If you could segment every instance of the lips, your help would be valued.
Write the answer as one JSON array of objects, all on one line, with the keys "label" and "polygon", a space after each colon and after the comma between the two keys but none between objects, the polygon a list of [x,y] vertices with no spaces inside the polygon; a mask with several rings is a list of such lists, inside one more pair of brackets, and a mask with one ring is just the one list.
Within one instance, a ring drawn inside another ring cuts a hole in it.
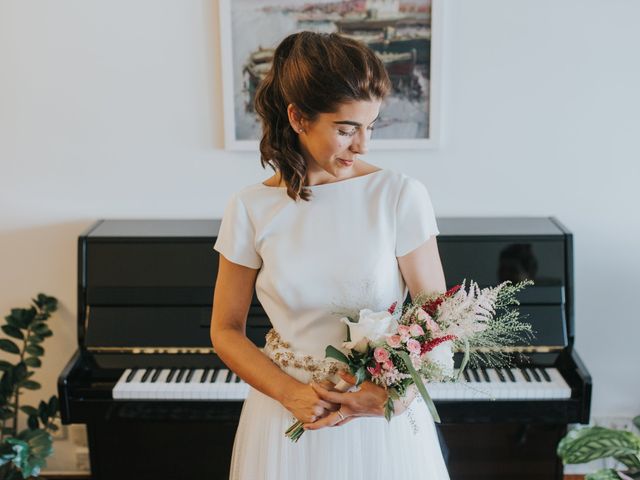
[{"label": "lips", "polygon": [[343,165],[348,166],[349,166],[353,164],[353,160],[348,160],[340,158],[338,159]]}]

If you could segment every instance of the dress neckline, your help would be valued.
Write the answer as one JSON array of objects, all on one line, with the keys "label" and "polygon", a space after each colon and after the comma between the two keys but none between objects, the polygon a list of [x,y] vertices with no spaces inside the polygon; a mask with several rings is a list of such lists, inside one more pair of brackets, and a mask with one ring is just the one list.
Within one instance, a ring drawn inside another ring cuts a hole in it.
[{"label": "dress neckline", "polygon": [[[314,189],[321,187],[326,187],[334,185],[342,184],[354,181],[360,179],[374,176],[376,174],[385,171],[385,169],[378,169],[378,170],[362,175],[352,177],[342,180],[334,182],[324,183],[326,184],[310,185],[304,187]],[[265,188],[278,189],[286,189],[286,186],[272,186],[266,185],[261,182],[260,185]]]}]

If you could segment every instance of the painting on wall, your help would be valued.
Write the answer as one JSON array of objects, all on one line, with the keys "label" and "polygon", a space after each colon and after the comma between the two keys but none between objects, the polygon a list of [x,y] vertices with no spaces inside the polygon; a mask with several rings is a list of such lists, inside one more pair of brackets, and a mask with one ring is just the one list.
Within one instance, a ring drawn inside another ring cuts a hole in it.
[{"label": "painting on wall", "polygon": [[392,82],[392,92],[383,104],[370,145],[371,149],[428,148],[436,146],[438,131],[439,30],[439,0],[346,0],[336,1],[318,0],[309,2],[296,0],[219,0],[224,108],[225,148],[237,150],[257,150],[262,129],[252,104],[257,87],[270,68],[274,49],[285,36],[298,31],[334,32],[365,42],[378,56],[386,67]]}]

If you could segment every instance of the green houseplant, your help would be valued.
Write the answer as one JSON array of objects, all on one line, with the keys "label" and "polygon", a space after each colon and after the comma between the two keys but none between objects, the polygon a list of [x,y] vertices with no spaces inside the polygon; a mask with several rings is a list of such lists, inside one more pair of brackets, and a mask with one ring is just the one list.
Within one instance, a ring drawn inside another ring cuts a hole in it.
[{"label": "green houseplant", "polygon": [[[2,374],[0,381],[0,480],[11,480],[37,477],[53,450],[51,433],[59,428],[53,423],[59,415],[59,404],[56,395],[52,396],[48,402],[41,401],[38,407],[20,404],[21,389],[36,390],[42,388],[39,383],[30,379],[36,372],[29,370],[41,367],[41,358],[45,351],[41,344],[54,333],[48,327],[47,320],[57,309],[57,299],[41,293],[33,300],[30,308],[20,308],[12,309],[10,314],[5,317],[6,323],[1,327],[4,333],[18,342],[5,338],[0,340],[0,350],[19,356],[16,364],[0,359],[0,370]],[[27,428],[19,431],[18,426],[18,414],[20,410],[28,415]]]},{"label": "green houseplant", "polygon": [[[558,445],[557,452],[565,464],[585,463],[593,460],[612,457],[626,466],[628,470],[620,471],[613,469],[601,469],[594,473],[586,476],[584,480],[631,480],[640,479],[640,437],[633,432],[596,426],[575,429],[567,433]],[[640,430],[640,416],[633,418],[633,422]]]}]

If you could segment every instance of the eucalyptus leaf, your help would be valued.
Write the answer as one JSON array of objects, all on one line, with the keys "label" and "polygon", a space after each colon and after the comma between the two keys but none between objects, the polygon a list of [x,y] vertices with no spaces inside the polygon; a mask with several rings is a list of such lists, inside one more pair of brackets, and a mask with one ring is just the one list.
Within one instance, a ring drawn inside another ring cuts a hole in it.
[{"label": "eucalyptus leaf", "polygon": [[0,339],[0,350],[2,350],[10,353],[19,354],[20,350],[18,346],[12,341],[7,339]]},{"label": "eucalyptus leaf", "polygon": [[11,325],[3,325],[1,328],[8,336],[22,340],[24,340],[24,335],[21,329]]},{"label": "eucalyptus leaf", "polygon": [[334,347],[330,345],[326,347],[325,352],[325,356],[329,358],[333,358],[342,362],[346,364],[349,364],[349,360],[346,355]]}]

